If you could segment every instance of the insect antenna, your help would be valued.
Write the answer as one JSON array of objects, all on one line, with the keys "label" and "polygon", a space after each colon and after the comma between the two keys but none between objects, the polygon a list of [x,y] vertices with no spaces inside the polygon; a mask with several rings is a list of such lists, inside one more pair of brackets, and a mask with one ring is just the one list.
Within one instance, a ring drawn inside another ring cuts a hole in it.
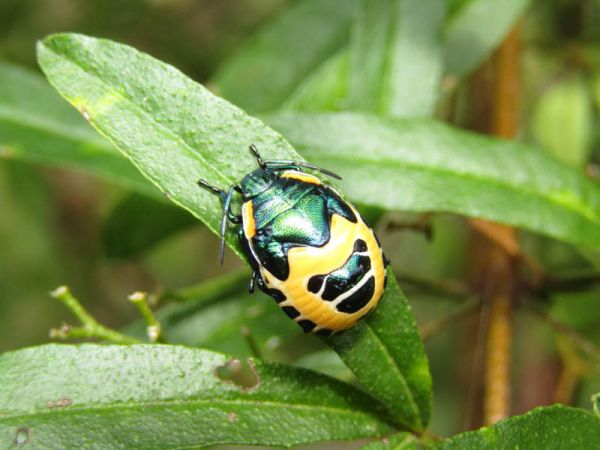
[{"label": "insect antenna", "polygon": [[340,180],[343,178],[337,174],[333,172],[310,163],[298,161],[293,163],[296,165],[302,167],[307,168],[318,171],[327,175],[333,178]]},{"label": "insect antenna", "polygon": [[254,144],[249,145],[249,149],[256,159],[259,167],[263,170],[266,166],[265,167],[265,162],[262,158],[257,148]]}]

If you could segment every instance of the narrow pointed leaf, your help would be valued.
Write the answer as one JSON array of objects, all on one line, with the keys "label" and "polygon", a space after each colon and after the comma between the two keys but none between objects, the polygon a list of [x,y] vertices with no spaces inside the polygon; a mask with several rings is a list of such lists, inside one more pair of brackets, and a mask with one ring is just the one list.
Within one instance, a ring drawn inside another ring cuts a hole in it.
[{"label": "narrow pointed leaf", "polygon": [[285,102],[281,108],[282,110],[305,111],[338,111],[343,110],[346,106],[346,100],[348,93],[349,51],[344,49],[329,58],[298,86],[291,96]]},{"label": "narrow pointed leaf", "polygon": [[453,13],[447,22],[445,28],[444,47],[445,69],[446,74],[456,79],[464,77],[477,68],[500,44],[524,13],[531,0],[505,0],[500,2],[495,0],[465,0]]},{"label": "narrow pointed leaf", "polygon": [[47,165],[71,168],[79,168],[145,194],[160,197],[160,192],[146,180],[132,164],[124,158],[113,146],[97,135],[94,131],[76,111],[69,107],[39,75],[17,66],[0,62],[0,157],[26,161]]},{"label": "narrow pointed leaf", "polygon": [[[218,232],[221,216],[221,210],[217,196],[198,187],[195,182],[201,178],[220,188],[227,188],[256,167],[256,163],[248,151],[249,144],[255,144],[266,159],[301,159],[288,143],[279,135],[258,120],[247,115],[237,107],[215,96],[174,68],[130,47],[110,41],[73,34],[52,35],[38,45],[38,59],[51,84],[88,119],[93,126],[131,160],[143,174],[170,199],[190,212],[205,223],[213,232]],[[233,234],[228,234],[228,243],[239,252],[239,245]]]},{"label": "narrow pointed leaf", "polygon": [[548,449],[552,448],[570,450],[596,448],[600,439],[600,419],[589,412],[581,409],[556,405],[554,406],[537,408],[523,415],[509,418],[487,427],[474,431],[460,434],[439,444],[435,449],[446,450],[467,450],[518,449]]},{"label": "narrow pointed leaf", "polygon": [[285,135],[308,160],[339,172],[344,178],[341,185],[349,198],[361,204],[406,211],[443,211],[487,219],[540,233],[577,245],[600,250],[600,188],[580,173],[556,161],[538,149],[517,143],[489,138],[459,130],[435,121],[410,119],[388,119],[362,114],[339,113],[323,114],[287,114],[269,116],[269,123]]},{"label": "narrow pointed leaf", "polygon": [[214,79],[219,94],[250,112],[258,112],[276,109],[295,91],[298,85],[318,67],[346,43],[357,0],[299,0],[272,23],[266,26],[223,66]]},{"label": "narrow pointed leaf", "polygon": [[410,306],[398,285],[392,272],[388,270],[388,284],[380,304],[370,316],[355,327],[338,336],[324,338],[325,342],[333,348],[344,362],[353,372],[364,389],[386,406],[391,415],[400,426],[418,432],[425,429],[429,421],[431,409],[431,379],[428,362]]},{"label": "narrow pointed leaf", "polygon": [[373,401],[351,386],[307,370],[257,361],[253,362],[255,373],[246,387],[220,377],[216,371],[230,360],[226,355],[203,350],[161,345],[105,346],[87,344],[77,346],[49,345],[3,354],[0,359],[0,448],[10,448],[18,441],[34,448],[94,448],[100,443],[103,448],[195,448],[219,443],[234,444],[290,445],[327,440],[376,436],[389,431],[389,426],[382,422],[370,405]]},{"label": "narrow pointed leaf", "polygon": [[358,16],[353,28],[349,59],[349,90],[348,109],[370,111],[396,117],[417,116],[428,116],[432,114],[438,97],[439,85],[443,62],[441,52],[441,30],[445,9],[445,0],[363,0],[360,4]]}]

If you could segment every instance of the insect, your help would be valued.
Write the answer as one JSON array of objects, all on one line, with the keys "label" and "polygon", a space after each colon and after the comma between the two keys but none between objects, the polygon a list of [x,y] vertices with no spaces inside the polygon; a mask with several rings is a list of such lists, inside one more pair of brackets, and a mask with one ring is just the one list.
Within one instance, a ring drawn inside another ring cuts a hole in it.
[{"label": "insect", "polygon": [[[250,149],[259,166],[226,191],[200,180],[198,185],[220,196],[223,208],[221,228],[220,260],[223,264],[225,238],[228,221],[239,225],[238,238],[253,271],[248,290],[253,293],[255,284],[274,299],[286,314],[307,332],[328,335],[350,328],[377,306],[385,288],[387,259],[375,234],[352,205],[343,200],[338,192],[313,175],[301,171],[301,168],[315,170],[335,178],[342,179],[332,172],[305,162],[284,160],[263,160],[255,146],[251,144]],[[234,214],[230,205],[235,192],[242,195],[241,215]]]}]

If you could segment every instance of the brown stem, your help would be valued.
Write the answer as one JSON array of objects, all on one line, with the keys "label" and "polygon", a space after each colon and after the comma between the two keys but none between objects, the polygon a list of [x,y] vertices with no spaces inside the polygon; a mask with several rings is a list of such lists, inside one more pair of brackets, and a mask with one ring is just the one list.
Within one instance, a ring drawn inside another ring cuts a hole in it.
[{"label": "brown stem", "polygon": [[562,366],[558,382],[554,392],[554,402],[568,405],[572,403],[573,394],[579,381],[579,374],[571,366],[568,362],[563,360],[563,366]]},{"label": "brown stem", "polygon": [[[489,326],[486,341],[484,412],[484,420],[485,424],[491,424],[510,415],[510,380],[512,312],[514,293],[515,272],[513,262],[499,247],[490,250],[490,260],[486,286],[489,293]],[[511,232],[511,229],[502,230],[503,226],[499,231]]]},{"label": "brown stem", "polygon": [[420,327],[421,340],[426,341],[444,329],[448,326],[456,323],[460,320],[465,318],[476,312],[480,306],[480,302],[471,300],[460,304],[452,309],[440,318],[429,321]]},{"label": "brown stem", "polygon": [[543,321],[555,331],[566,337],[578,348],[589,356],[595,357],[596,363],[600,363],[600,348],[595,343],[579,333],[566,324],[553,317],[542,308],[532,303],[525,303],[525,308]]},{"label": "brown stem", "polygon": [[[494,236],[488,251],[488,266],[485,272],[484,287],[488,293],[490,305],[489,326],[486,342],[484,410],[484,423],[491,424],[510,415],[510,381],[512,316],[517,280],[515,262],[521,253],[514,228],[486,222],[484,234]],[[518,25],[507,37],[494,56],[494,82],[491,133],[497,136],[509,139],[516,137],[518,126],[519,63],[520,49],[520,29]],[[475,226],[482,228],[481,221],[475,221]]]},{"label": "brown stem", "polygon": [[403,283],[411,285],[424,292],[440,296],[445,299],[452,298],[462,301],[472,293],[468,286],[460,281],[456,280],[442,280],[426,278],[406,273],[396,272],[395,273],[396,278]]}]

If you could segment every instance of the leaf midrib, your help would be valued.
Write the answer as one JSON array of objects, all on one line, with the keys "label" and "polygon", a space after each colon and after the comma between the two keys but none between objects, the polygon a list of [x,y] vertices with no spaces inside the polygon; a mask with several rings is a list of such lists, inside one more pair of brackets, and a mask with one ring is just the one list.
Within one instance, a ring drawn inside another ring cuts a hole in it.
[{"label": "leaf midrib", "polygon": [[97,406],[71,406],[60,408],[49,408],[41,409],[33,413],[26,413],[8,414],[0,416],[0,425],[5,419],[28,418],[56,414],[63,414],[87,412],[97,412],[103,410],[111,411],[109,410],[130,409],[148,407],[204,406],[219,406],[234,405],[259,408],[289,408],[299,410],[305,410],[310,412],[321,411],[335,413],[339,415],[354,416],[361,418],[368,418],[383,424],[385,422],[375,415],[365,412],[325,405],[318,405],[276,402],[271,400],[260,401],[255,400],[199,399],[169,399],[160,401],[118,402],[100,404]]},{"label": "leaf midrib", "polygon": [[336,153],[335,157],[328,155],[325,149],[314,146],[307,147],[299,146],[310,155],[310,149],[314,149],[323,150],[314,152],[318,159],[323,160],[338,161],[356,164],[357,162],[365,164],[379,165],[382,163],[402,168],[410,168],[427,172],[432,172],[456,178],[468,178],[472,180],[486,184],[493,184],[507,190],[526,194],[536,198],[542,199],[548,203],[564,207],[584,218],[596,226],[600,226],[600,217],[585,205],[579,203],[575,204],[562,201],[553,196],[545,196],[538,191],[532,190],[525,185],[515,186],[511,184],[504,183],[499,179],[481,177],[474,173],[470,172],[457,172],[437,166],[416,163],[412,161],[405,162],[389,158],[381,158],[378,160],[356,156],[350,159],[344,154]]},{"label": "leaf midrib", "polygon": [[[385,356],[396,373],[399,380],[407,394],[413,415],[416,419],[417,428],[422,428],[422,424],[419,407],[417,405],[412,392],[401,369],[397,364],[380,337],[369,323],[365,323],[366,327],[373,336],[380,348],[382,349]],[[412,426],[401,419],[400,420],[406,425]],[[385,402],[378,396],[379,401],[388,404]],[[391,406],[396,409],[394,405]]]}]

